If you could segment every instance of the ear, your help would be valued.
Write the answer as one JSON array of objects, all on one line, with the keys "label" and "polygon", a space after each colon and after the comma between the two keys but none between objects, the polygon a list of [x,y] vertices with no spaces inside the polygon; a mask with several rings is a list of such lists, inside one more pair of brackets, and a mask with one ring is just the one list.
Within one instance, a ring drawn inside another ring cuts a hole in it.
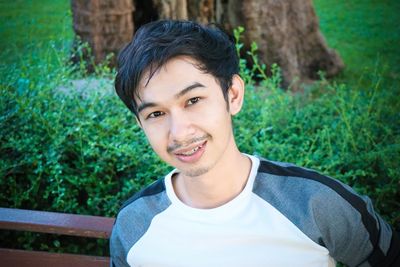
[{"label": "ear", "polygon": [[229,111],[231,115],[235,115],[240,111],[243,104],[244,96],[244,82],[239,75],[235,74],[232,78],[232,84],[228,91]]}]

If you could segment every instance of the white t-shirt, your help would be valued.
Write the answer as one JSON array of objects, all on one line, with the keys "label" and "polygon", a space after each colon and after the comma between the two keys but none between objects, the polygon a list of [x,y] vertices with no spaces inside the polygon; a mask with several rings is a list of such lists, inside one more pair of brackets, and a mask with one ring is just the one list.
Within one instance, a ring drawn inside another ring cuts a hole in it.
[{"label": "white t-shirt", "polygon": [[253,185],[259,164],[259,159],[251,156],[252,164],[252,169],[247,183],[243,191],[235,198],[229,202],[219,207],[211,209],[198,209],[188,206],[179,200],[173,189],[171,178],[176,171],[174,170],[165,177],[165,189],[171,204],[168,208],[155,216],[145,234],[132,246],[127,256],[127,262],[132,266],[180,266],[184,267],[191,266],[195,267],[216,266],[245,267],[258,266],[291,267],[308,267],[312,266],[325,267],[336,266],[329,254],[328,250],[312,241],[291,222],[270,204],[252,192]]}]

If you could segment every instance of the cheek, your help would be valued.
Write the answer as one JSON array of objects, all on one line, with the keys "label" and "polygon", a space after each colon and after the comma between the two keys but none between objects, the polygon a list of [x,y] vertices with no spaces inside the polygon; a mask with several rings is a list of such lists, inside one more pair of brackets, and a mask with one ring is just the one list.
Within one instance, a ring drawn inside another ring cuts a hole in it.
[{"label": "cheek", "polygon": [[143,130],[148,140],[154,151],[158,154],[163,151],[163,147],[165,151],[166,141],[166,140],[164,136],[164,132],[158,127],[144,127]]},{"label": "cheek", "polygon": [[229,126],[230,120],[230,115],[227,110],[226,107],[226,103],[217,102],[210,105],[209,105],[199,117],[198,120],[206,127],[210,127],[210,130],[211,129],[218,130],[216,131],[222,130]]}]

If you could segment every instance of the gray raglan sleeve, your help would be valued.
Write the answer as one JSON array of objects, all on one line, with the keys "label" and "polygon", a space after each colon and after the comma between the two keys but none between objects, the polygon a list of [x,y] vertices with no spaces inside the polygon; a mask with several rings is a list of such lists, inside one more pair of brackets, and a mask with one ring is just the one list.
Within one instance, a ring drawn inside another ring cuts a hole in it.
[{"label": "gray raglan sleeve", "polygon": [[348,185],[309,169],[298,167],[292,164],[261,160],[259,172],[253,191],[276,208],[312,240],[318,244],[327,248],[332,258],[351,267],[355,266],[364,267],[400,267],[400,244],[398,234],[375,212],[371,201],[368,197],[360,196]]},{"label": "gray raglan sleeve", "polygon": [[110,267],[128,267],[129,265],[126,260],[128,251],[127,244],[125,244],[123,237],[123,232],[121,228],[121,226],[118,219],[117,219],[113,227],[112,232],[110,239]]},{"label": "gray raglan sleeve", "polygon": [[111,256],[110,267],[123,267],[130,266],[127,261],[127,257],[130,250],[147,231],[154,217],[158,214],[167,209],[170,204],[165,192],[164,182],[163,179],[155,182],[134,196],[126,202],[118,213],[112,232],[110,240],[110,254]]},{"label": "gray raglan sleeve", "polygon": [[[110,249],[111,267],[123,267],[130,266],[127,261],[127,257],[130,250],[133,246],[144,234],[147,230],[154,215],[148,207],[148,202],[143,198],[139,198],[130,204],[122,208],[118,213],[112,232],[110,240]],[[152,198],[150,197],[146,199]]]},{"label": "gray raglan sleeve", "polygon": [[336,260],[349,266],[371,267],[400,266],[400,251],[398,235],[374,210],[371,200],[367,197],[358,195],[348,186],[342,185],[345,191],[341,192],[338,190],[334,193],[325,194],[324,202],[314,203],[313,210],[314,216],[322,237],[322,242],[329,251],[331,256]]}]

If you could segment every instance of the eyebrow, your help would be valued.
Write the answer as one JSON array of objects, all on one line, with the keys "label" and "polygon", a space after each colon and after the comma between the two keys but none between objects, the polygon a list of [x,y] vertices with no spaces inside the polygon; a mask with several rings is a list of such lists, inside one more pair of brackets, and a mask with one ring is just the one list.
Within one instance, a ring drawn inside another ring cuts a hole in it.
[{"label": "eyebrow", "polygon": [[196,82],[193,84],[188,86],[175,95],[175,98],[179,98],[183,96],[192,90],[198,88],[202,88],[206,87],[202,84],[198,82]]},{"label": "eyebrow", "polygon": [[[196,82],[186,87],[176,94],[174,97],[177,99],[182,97],[191,91],[198,88],[202,88],[206,87],[202,84],[198,82]],[[143,102],[138,106],[137,111],[139,113],[145,109],[148,108],[156,106],[156,103],[152,102]]]}]

